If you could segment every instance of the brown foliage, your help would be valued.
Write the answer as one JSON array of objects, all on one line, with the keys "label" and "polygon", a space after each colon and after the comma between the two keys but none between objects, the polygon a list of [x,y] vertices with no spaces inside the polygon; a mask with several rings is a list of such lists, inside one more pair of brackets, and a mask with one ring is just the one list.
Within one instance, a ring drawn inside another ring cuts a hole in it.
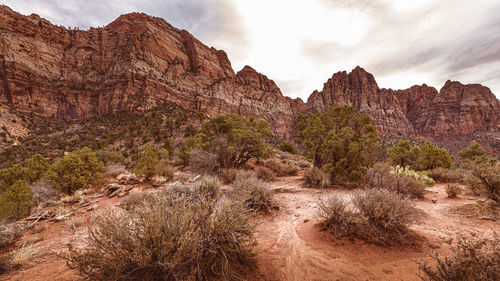
[{"label": "brown foliage", "polygon": [[239,173],[233,183],[233,189],[231,192],[232,197],[236,200],[240,201],[248,208],[257,212],[268,212],[272,207],[272,200],[273,194],[269,187],[267,183],[255,177],[245,173]]},{"label": "brown foliage", "polygon": [[493,281],[500,280],[500,238],[495,234],[493,238],[489,239],[473,237],[475,235],[463,235],[458,239],[457,244],[452,248],[453,256],[442,258],[436,253],[430,255],[437,264],[433,267],[425,262],[420,262],[420,269],[426,276],[419,275],[423,280],[444,281],[463,281],[476,280]]},{"label": "brown foliage", "polygon": [[268,182],[271,181],[272,181],[276,178],[276,174],[271,170],[265,167],[260,166],[255,169],[255,173],[256,172],[258,178]]},{"label": "brown foliage", "polygon": [[311,167],[304,172],[303,178],[307,187],[327,187],[329,184],[329,179],[328,175],[321,171],[319,168],[315,167]]},{"label": "brown foliage", "polygon": [[88,280],[225,280],[242,279],[242,271],[246,268],[252,268],[256,265],[254,255],[254,227],[250,222],[248,212],[240,203],[224,204],[219,197],[215,198],[204,197],[188,188],[181,188],[184,192],[175,194],[171,191],[162,192],[149,196],[134,208],[120,212],[108,212],[97,217],[94,224],[89,230],[87,245],[84,249],[77,249],[73,244],[69,245],[70,254],[67,265]]},{"label": "brown foliage", "polygon": [[413,198],[423,198],[426,186],[423,182],[405,174],[394,174],[390,172],[391,168],[389,165],[382,163],[378,163],[369,169],[362,182],[362,187],[369,189],[385,189],[405,196],[409,196]]},{"label": "brown foliage", "polygon": [[327,231],[338,237],[345,237],[358,238],[373,244],[384,246],[401,245],[412,245],[416,243],[417,238],[408,227],[415,219],[415,211],[413,207],[413,202],[399,195],[386,190],[378,189],[359,192],[351,197],[354,208],[349,208],[346,202],[341,197],[333,197],[323,201],[319,205],[323,220],[321,224],[322,230]]}]

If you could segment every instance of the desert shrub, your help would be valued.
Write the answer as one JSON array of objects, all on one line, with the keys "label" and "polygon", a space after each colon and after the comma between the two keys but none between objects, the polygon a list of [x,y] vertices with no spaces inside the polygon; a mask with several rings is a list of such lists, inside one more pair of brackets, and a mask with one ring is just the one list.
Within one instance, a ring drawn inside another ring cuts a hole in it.
[{"label": "desert shrub", "polygon": [[263,165],[273,171],[278,177],[296,175],[299,170],[299,168],[292,163],[291,162],[287,162],[285,163],[279,160],[275,159],[270,159],[263,162]]},{"label": "desert shrub", "polygon": [[500,238],[496,235],[492,238],[479,238],[472,235],[462,235],[458,240],[456,245],[452,247],[452,255],[448,257],[442,258],[436,253],[431,254],[432,259],[436,262],[435,266],[431,266],[426,262],[420,262],[420,269],[425,276],[418,275],[424,280],[443,281],[463,281],[476,280],[493,281],[500,280]]},{"label": "desert shrub", "polygon": [[409,140],[400,140],[397,145],[387,149],[387,156],[389,162],[393,165],[398,165],[402,167],[410,166],[414,168],[419,152],[419,148],[416,146],[412,146]]},{"label": "desert shrub", "polygon": [[468,180],[468,184],[470,188],[474,191],[479,191],[486,192],[487,196],[491,199],[498,203],[500,202],[500,162],[493,159],[488,160],[484,159],[480,161],[475,161],[471,166],[471,175]]},{"label": "desert shrub", "polygon": [[431,170],[427,171],[427,175],[431,178],[436,181],[443,182],[461,182],[463,178],[463,174],[467,171],[463,170],[453,170],[445,168],[438,167]]},{"label": "desert shrub", "polygon": [[34,154],[33,156],[29,158],[24,161],[24,168],[23,170],[25,174],[25,179],[29,182],[34,182],[42,178],[48,170],[49,168],[49,164],[47,160],[42,156],[39,154]]},{"label": "desert shrub", "polygon": [[195,184],[197,189],[197,192],[201,193],[204,196],[210,198],[217,198],[220,194],[221,190],[220,189],[221,183],[219,179],[216,177],[206,175],[197,180]]},{"label": "desert shrub", "polygon": [[254,229],[247,211],[241,204],[224,205],[220,199],[208,200],[190,195],[175,198],[167,192],[160,196],[152,196],[138,207],[128,211],[103,214],[96,217],[95,224],[90,228],[86,247],[80,251],[70,244],[69,267],[77,271],[80,275],[89,280],[222,280],[243,279],[242,269],[255,267],[254,240]]},{"label": "desert shrub", "polygon": [[433,169],[438,167],[447,168],[451,167],[451,159],[447,150],[437,146],[428,141],[419,146],[412,146],[409,140],[400,140],[397,145],[387,149],[388,160],[391,164],[400,166],[401,167],[405,167],[409,166],[413,169],[421,171]]},{"label": "desert shrub", "polygon": [[98,158],[105,164],[116,164],[121,163],[124,161],[124,157],[119,152],[115,151],[103,150],[101,150],[97,152],[97,154]]},{"label": "desert shrub", "polygon": [[406,167],[395,166],[395,167],[391,169],[391,173],[392,173],[409,176],[414,178],[425,183],[425,184],[429,186],[433,186],[436,182],[431,178],[427,176],[427,172],[425,171],[421,171],[421,172],[410,169],[408,166]]},{"label": "desert shrub", "polygon": [[267,183],[259,179],[254,176],[248,176],[242,173],[238,173],[234,182],[233,183],[233,188],[231,192],[232,197],[236,200],[240,201],[248,208],[257,212],[268,212],[272,207],[272,200],[273,194],[269,187]]},{"label": "desert shrub", "polygon": [[157,171],[159,162],[159,157],[157,152],[149,143],[145,149],[140,155],[139,159],[134,170],[135,174],[140,177],[144,176],[144,177],[149,179],[155,175]]},{"label": "desert shrub", "polygon": [[303,178],[307,187],[327,187],[329,184],[329,176],[319,169],[320,168],[315,167],[311,167],[304,172]]},{"label": "desert shrub", "polygon": [[213,174],[217,172],[220,168],[216,154],[214,153],[199,149],[197,149],[193,151],[192,150],[189,163],[188,170],[201,174]]},{"label": "desert shrub", "polygon": [[0,192],[2,192],[19,180],[25,180],[25,174],[23,169],[20,165],[16,164],[9,168],[0,169]]},{"label": "desert shrub", "polygon": [[85,149],[76,150],[61,158],[52,164],[47,174],[47,180],[62,192],[69,194],[73,193],[75,190],[88,187],[90,185],[96,184],[100,182],[104,179],[104,174],[107,170],[103,163],[98,158],[94,152],[88,148],[83,148]]},{"label": "desert shrub", "polygon": [[278,147],[281,151],[288,152],[293,154],[297,154],[297,149],[293,143],[287,141],[283,141],[285,142],[280,143],[279,147]]},{"label": "desert shrub", "polygon": [[13,243],[21,234],[24,229],[21,226],[13,224],[0,224],[0,249],[1,249]]},{"label": "desert shrub", "polygon": [[127,172],[124,165],[120,164],[112,163],[114,164],[109,164],[107,167],[107,172],[104,174],[108,177],[116,178],[118,176],[123,173]]},{"label": "desert shrub", "polygon": [[227,169],[222,169],[220,172],[220,177],[222,180],[224,184],[228,184],[233,183],[239,170],[234,168],[231,168]]},{"label": "desert shrub", "polygon": [[485,157],[486,153],[484,149],[478,143],[474,142],[474,143],[458,152],[460,153],[457,154],[464,160],[468,161],[472,161],[480,157]]},{"label": "desert shrub", "polygon": [[42,179],[30,185],[30,188],[33,196],[33,200],[34,200],[36,204],[43,206],[47,203],[51,201],[57,201],[59,197],[60,193],[58,190],[53,187],[54,186],[43,179]]},{"label": "desert shrub", "polygon": [[272,181],[276,178],[276,174],[270,169],[265,167],[259,166],[255,169],[255,173],[256,172],[258,178],[268,182],[271,181]]},{"label": "desert shrub", "polygon": [[24,180],[19,180],[12,185],[4,192],[0,194],[0,220],[13,221],[21,219],[29,215],[30,213],[30,209],[33,205],[33,195],[29,187]]},{"label": "desert shrub", "polygon": [[455,198],[461,193],[462,189],[460,185],[459,184],[451,183],[452,184],[447,184],[445,187],[445,191],[446,191],[448,198]]},{"label": "desert shrub", "polygon": [[162,149],[163,148],[167,153],[167,156],[170,160],[174,155],[174,150],[175,148],[173,140],[171,138],[167,137],[164,141]]},{"label": "desert shrub", "polygon": [[351,198],[354,208],[349,208],[343,200],[339,197],[335,197],[319,202],[320,214],[324,220],[320,224],[322,229],[331,233],[338,237],[355,237],[374,244],[384,246],[412,244],[416,242],[416,237],[408,227],[415,219],[415,211],[413,208],[413,202],[395,193],[385,190],[378,189],[355,193]]},{"label": "desert shrub", "polygon": [[127,196],[122,198],[120,201],[120,206],[124,209],[129,211],[135,208],[143,203],[149,195],[149,193],[145,192],[130,192]]},{"label": "desert shrub", "polygon": [[40,250],[38,246],[33,244],[24,244],[19,247],[15,248],[14,250],[10,252],[9,257],[10,258],[9,262],[11,267],[14,268],[19,268],[28,264],[34,260],[39,256],[40,252]]},{"label": "desert shrub", "polygon": [[419,148],[419,152],[415,169],[420,170],[420,171],[433,169],[438,167],[449,168],[451,165],[451,158],[447,150],[438,146],[434,145],[430,142],[426,140]]},{"label": "desert shrub", "polygon": [[173,178],[176,171],[176,168],[171,165],[167,162],[163,160],[160,160],[156,168],[155,174],[158,176],[164,177],[168,179],[172,179]]},{"label": "desert shrub", "polygon": [[187,138],[181,143],[181,144],[177,152],[177,156],[181,161],[184,166],[188,166],[190,162],[192,156],[191,151],[196,149],[199,147],[200,143],[200,139],[196,137],[192,136]]},{"label": "desert shrub", "polygon": [[361,182],[361,187],[368,189],[384,189],[405,196],[409,196],[413,198],[423,198],[426,186],[423,182],[411,176],[409,176],[403,173],[394,173],[391,166],[383,163],[378,163],[371,168],[369,170]]},{"label": "desert shrub", "polygon": [[220,168],[235,168],[240,167],[246,163],[250,158],[261,158],[266,157],[269,153],[269,149],[263,138],[270,136],[270,128],[266,121],[260,120],[258,121],[253,118],[247,118],[234,114],[232,115],[222,115],[214,117],[204,122],[200,131],[202,147],[205,150],[216,154]]},{"label": "desert shrub", "polygon": [[313,165],[326,171],[330,174],[332,180],[338,183],[342,183],[346,181],[357,181],[365,174],[367,170],[374,162],[378,138],[375,127],[370,124],[370,119],[366,114],[358,112],[353,108],[349,106],[338,106],[332,108],[325,113],[319,113],[306,116],[299,116],[297,121],[298,135],[298,139],[302,145],[306,148],[306,153],[313,161]]}]

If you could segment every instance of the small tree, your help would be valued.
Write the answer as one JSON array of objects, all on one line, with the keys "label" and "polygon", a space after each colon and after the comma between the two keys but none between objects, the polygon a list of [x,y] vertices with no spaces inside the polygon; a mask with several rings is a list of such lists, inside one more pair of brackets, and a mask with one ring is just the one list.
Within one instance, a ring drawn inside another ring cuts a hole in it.
[{"label": "small tree", "polygon": [[433,169],[438,167],[447,168],[451,167],[451,159],[449,154],[447,150],[434,145],[431,142],[427,141],[421,145],[419,150],[419,154],[417,160],[417,166],[418,170],[428,170]]},{"label": "small tree", "polygon": [[212,118],[205,122],[202,126],[200,133],[203,149],[216,154],[219,162],[219,166],[225,168],[238,167],[244,164],[250,159],[254,157],[259,158],[267,156],[269,150],[264,140],[265,137],[270,135],[270,129],[268,123],[262,120],[257,121],[253,118],[247,118],[234,114],[232,115],[223,115]]},{"label": "small tree", "polygon": [[24,169],[18,164],[16,164],[12,166],[13,167],[2,169],[0,171],[0,192],[2,192],[19,180],[23,180],[25,178]]},{"label": "small tree", "polygon": [[30,182],[34,182],[42,178],[47,171],[48,171],[49,167],[50,166],[48,162],[44,157],[39,154],[35,154],[30,158],[26,159],[24,162],[24,171],[26,179]]},{"label": "small tree", "polygon": [[21,219],[29,215],[31,206],[33,205],[32,193],[30,189],[24,180],[18,180],[12,185],[4,192],[0,196],[0,218],[9,221],[13,221]]},{"label": "small tree", "polygon": [[469,180],[469,185],[473,190],[477,190],[486,191],[488,197],[496,202],[500,202],[500,163],[493,159],[482,159],[472,163],[471,168],[472,177]]},{"label": "small tree", "polygon": [[398,165],[402,167],[410,166],[414,167],[416,161],[419,153],[419,148],[411,145],[410,140],[400,140],[397,145],[387,149],[388,157],[389,162],[394,165]]},{"label": "small tree", "polygon": [[134,170],[134,173],[138,176],[145,176],[146,178],[150,178],[154,176],[156,172],[159,161],[158,153],[155,150],[149,143],[146,147],[144,152],[142,152],[140,156],[136,166]]},{"label": "small tree", "polygon": [[199,147],[200,143],[200,139],[196,137],[192,136],[185,139],[181,144],[177,153],[178,158],[181,160],[183,165],[185,166],[189,165],[191,157],[191,151]]},{"label": "small tree", "polygon": [[324,114],[320,113],[300,117],[297,124],[299,141],[306,147],[308,156],[312,159],[315,166],[329,172],[333,181],[338,181],[344,179],[351,181],[357,181],[365,174],[367,170],[374,162],[375,154],[375,150],[378,140],[376,130],[370,123],[369,117],[365,114],[357,111],[349,106],[338,106],[331,109]]},{"label": "small tree", "polygon": [[474,143],[467,147],[461,150],[458,154],[463,160],[473,160],[479,157],[483,157],[487,155],[484,149],[478,143],[474,142]]},{"label": "small tree", "polygon": [[48,181],[63,192],[69,194],[73,193],[75,190],[88,187],[90,185],[97,183],[104,179],[104,174],[107,170],[107,169],[94,152],[88,148],[84,148],[82,149],[76,150],[59,159],[51,166],[47,175]]},{"label": "small tree", "polygon": [[280,143],[279,148],[281,151],[288,152],[293,154],[297,154],[297,149],[293,143],[287,141],[283,141],[285,142]]}]

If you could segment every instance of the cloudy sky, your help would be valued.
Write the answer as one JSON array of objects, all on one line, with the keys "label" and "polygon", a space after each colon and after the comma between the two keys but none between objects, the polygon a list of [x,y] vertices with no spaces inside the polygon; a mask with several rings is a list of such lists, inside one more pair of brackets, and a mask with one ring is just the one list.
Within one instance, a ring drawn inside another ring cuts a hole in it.
[{"label": "cloudy sky", "polygon": [[121,14],[136,11],[162,17],[175,26],[189,31],[206,44],[227,51],[235,71],[247,64],[276,81],[285,95],[306,99],[313,90],[322,88],[323,83],[334,73],[341,70],[350,70],[359,64],[374,75],[380,87],[397,89],[424,83],[439,88],[449,79],[469,83],[480,83],[489,87],[500,98],[500,0],[494,0],[166,0],[0,0],[0,2],[23,14],[36,13],[56,24],[86,29],[91,26],[105,26]]}]

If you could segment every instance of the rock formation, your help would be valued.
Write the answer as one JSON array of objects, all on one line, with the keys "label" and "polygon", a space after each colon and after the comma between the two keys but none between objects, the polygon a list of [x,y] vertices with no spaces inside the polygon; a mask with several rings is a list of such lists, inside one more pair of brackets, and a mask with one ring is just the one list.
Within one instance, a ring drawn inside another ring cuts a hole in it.
[{"label": "rock formation", "polygon": [[210,115],[235,113],[263,118],[269,122],[275,136],[286,137],[290,135],[295,116],[300,113],[324,111],[332,105],[347,104],[367,113],[380,133],[434,136],[467,134],[479,131],[500,131],[500,103],[487,87],[479,85],[466,85],[448,81],[439,93],[434,88],[424,85],[402,90],[380,89],[372,75],[358,66],[351,73],[341,72],[335,73],[324,85],[323,90],[313,92],[305,104],[302,100],[285,97],[274,82],[247,65],[236,74],[225,52],[206,46],[186,31],[175,28],[162,19],[138,13],[125,14],[103,28],[91,28],[86,31],[68,29],[54,25],[36,15],[22,16],[6,6],[0,6],[0,81],[0,101],[20,111],[33,112],[42,116],[70,119],[80,119],[123,111],[143,112],[165,102],[175,103],[187,109],[198,111]]},{"label": "rock formation", "polygon": [[210,115],[232,113],[260,116],[270,122],[274,135],[285,136],[289,133],[295,112],[303,103],[300,99],[294,100],[283,96],[276,84],[265,76],[247,66],[235,75],[225,51],[207,47],[186,31],[177,29],[162,19],[138,13],[122,15],[104,28],[91,28],[87,31],[71,30],[56,26],[36,15],[23,16],[2,5],[0,9],[0,27],[2,36],[0,40],[0,74],[3,86],[0,90],[0,100],[21,111],[31,111],[43,116],[71,119],[87,118],[122,111],[142,112],[167,101]]},{"label": "rock formation", "polygon": [[429,136],[434,137],[464,135],[476,132],[500,132],[500,102],[488,88],[478,84],[464,85],[458,82],[447,81],[439,92],[434,88],[426,85],[416,86],[403,90],[380,89],[373,76],[360,67],[356,67],[351,73],[341,72],[336,73],[325,83],[322,92],[314,91],[306,103],[306,112],[321,112],[333,105],[350,105],[370,116],[379,133],[385,133],[418,136]]}]

